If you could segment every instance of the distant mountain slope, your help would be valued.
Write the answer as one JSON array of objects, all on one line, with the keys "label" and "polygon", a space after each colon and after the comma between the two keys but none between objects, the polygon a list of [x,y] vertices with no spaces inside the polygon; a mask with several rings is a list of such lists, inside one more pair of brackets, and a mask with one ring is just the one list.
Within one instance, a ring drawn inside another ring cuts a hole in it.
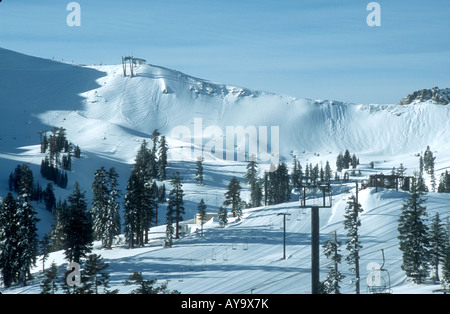
[{"label": "distant mountain slope", "polygon": [[169,137],[176,126],[187,126],[194,135],[194,118],[201,118],[203,130],[209,126],[218,126],[225,134],[227,126],[262,127],[278,126],[280,131],[280,154],[287,159],[292,151],[332,152],[337,153],[347,148],[356,152],[375,152],[392,154],[421,151],[428,145],[441,146],[443,134],[448,134],[449,107],[438,106],[359,105],[333,101],[316,101],[279,95],[221,84],[214,83],[165,68],[151,65],[141,65],[136,69],[137,77],[123,77],[122,65],[110,66],[80,67],[27,56],[7,50],[1,49],[0,67],[1,105],[0,130],[4,145],[7,138],[16,137],[16,148],[24,145],[37,144],[38,132],[56,126],[64,126],[68,131],[69,138],[87,150],[128,162],[135,151],[130,145],[130,139],[148,137],[155,128]]}]

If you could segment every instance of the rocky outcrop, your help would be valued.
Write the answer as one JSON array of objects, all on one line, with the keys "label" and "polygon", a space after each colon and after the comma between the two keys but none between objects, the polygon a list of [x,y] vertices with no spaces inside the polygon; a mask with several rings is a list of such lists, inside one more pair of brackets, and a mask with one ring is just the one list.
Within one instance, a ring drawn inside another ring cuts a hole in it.
[{"label": "rocky outcrop", "polygon": [[450,103],[450,88],[441,89],[437,87],[430,89],[424,89],[416,91],[400,100],[399,105],[405,105],[417,103],[431,102],[437,104],[446,105]]}]

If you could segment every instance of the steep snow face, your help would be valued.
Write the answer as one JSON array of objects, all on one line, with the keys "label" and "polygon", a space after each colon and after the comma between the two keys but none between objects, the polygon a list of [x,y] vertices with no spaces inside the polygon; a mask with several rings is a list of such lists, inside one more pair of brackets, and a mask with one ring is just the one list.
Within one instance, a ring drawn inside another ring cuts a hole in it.
[{"label": "steep snow face", "polygon": [[[39,133],[54,126],[62,126],[66,128],[70,139],[88,151],[125,162],[131,162],[138,146],[138,141],[149,137],[155,128],[167,136],[172,148],[181,146],[180,140],[205,145],[212,136],[205,131],[209,127],[221,131],[220,143],[226,149],[226,127],[256,128],[258,140],[264,143],[264,136],[269,137],[271,127],[279,127],[279,152],[281,159],[290,160],[290,153],[298,154],[304,151],[335,154],[346,149],[363,154],[375,153],[393,155],[419,152],[429,146],[439,148],[445,134],[449,134],[449,107],[420,104],[403,106],[391,105],[359,105],[334,101],[316,101],[279,95],[211,82],[165,68],[151,65],[140,65],[135,70],[137,75],[132,78],[123,76],[122,65],[80,67],[27,56],[5,50],[0,50],[1,83],[2,95],[2,114],[0,118],[3,146],[14,137],[11,148],[38,143]],[[173,134],[173,130],[181,126],[190,130],[190,137]],[[245,150],[245,143],[236,141],[234,149],[238,151]],[[203,141],[193,141],[199,134],[203,135]]]}]

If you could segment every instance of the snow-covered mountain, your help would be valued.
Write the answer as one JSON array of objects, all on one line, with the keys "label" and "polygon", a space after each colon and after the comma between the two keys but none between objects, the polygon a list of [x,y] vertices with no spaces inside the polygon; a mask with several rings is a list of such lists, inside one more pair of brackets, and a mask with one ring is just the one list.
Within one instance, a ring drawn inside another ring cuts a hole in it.
[{"label": "snow-covered mountain", "polygon": [[[58,196],[66,197],[77,180],[89,195],[94,171],[102,166],[118,169],[123,192],[136,153],[143,139],[148,139],[155,128],[169,139],[169,173],[179,170],[184,178],[187,211],[185,218],[192,219],[200,199],[204,197],[210,211],[215,211],[223,201],[223,195],[230,178],[237,174],[242,180],[246,163],[217,157],[208,145],[215,136],[216,151],[222,145],[224,150],[245,151],[245,140],[227,145],[227,127],[255,128],[259,142],[266,144],[275,132],[270,128],[277,127],[279,159],[290,165],[294,153],[303,164],[329,161],[333,167],[338,154],[346,149],[359,156],[363,173],[388,171],[402,163],[410,174],[419,167],[417,155],[429,145],[435,153],[437,174],[450,167],[450,150],[446,149],[449,131],[450,106],[415,101],[411,104],[356,104],[337,101],[301,99],[212,82],[159,66],[142,64],[135,68],[136,77],[124,77],[122,65],[78,66],[24,55],[0,48],[0,195],[6,195],[8,188],[8,174],[20,163],[30,163],[36,181],[48,182],[39,175],[39,166],[44,155],[40,153],[40,132],[64,126],[69,140],[82,148],[82,158],[74,161],[67,190],[57,189]],[[126,293],[131,288],[120,285],[132,268],[162,280],[172,277],[169,288],[186,293],[244,293],[248,292],[283,293],[309,292],[309,212],[299,212],[297,202],[249,210],[244,221],[232,223],[227,229],[219,229],[212,220],[205,238],[199,238],[197,233],[186,236],[171,249],[161,249],[160,242],[164,227],[158,227],[153,230],[154,241],[148,247],[130,250],[119,247],[109,251],[99,251],[110,263],[112,285]],[[380,262],[379,249],[386,248],[387,268],[394,272],[393,286],[404,287],[405,277],[400,268],[401,256],[396,245],[396,224],[404,193],[385,191],[379,194],[367,189],[361,197],[363,208],[368,210],[362,215],[366,242],[363,263]],[[342,192],[354,188],[349,186],[338,190],[333,208],[320,214],[323,239],[336,228],[343,237],[342,215],[347,195]],[[195,155],[191,153],[190,146],[207,148],[203,154],[210,156],[205,162],[205,187],[198,187],[193,179]],[[289,259],[282,260],[278,212],[287,210],[294,213],[288,228]],[[428,203],[433,210],[448,216],[446,205],[450,199],[445,195],[430,195]],[[53,216],[36,204],[39,209],[39,227],[41,235],[49,231]],[[38,292],[38,279],[27,288],[16,288],[13,292]],[[53,253],[52,258],[63,266],[62,253]],[[180,135],[179,130],[189,131],[190,137]],[[367,165],[372,161],[376,164],[374,171]],[[346,284],[345,291],[351,292],[350,284]]]}]

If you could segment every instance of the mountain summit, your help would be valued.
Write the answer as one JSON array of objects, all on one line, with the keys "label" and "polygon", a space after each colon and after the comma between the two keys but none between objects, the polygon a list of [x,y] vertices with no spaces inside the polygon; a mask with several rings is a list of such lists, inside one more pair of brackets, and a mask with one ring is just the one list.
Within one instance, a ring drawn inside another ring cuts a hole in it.
[{"label": "mountain summit", "polygon": [[416,91],[401,99],[399,105],[404,105],[420,103],[427,102],[431,102],[435,104],[446,105],[450,103],[450,88],[441,89],[438,87],[434,87],[431,89],[424,89]]}]

